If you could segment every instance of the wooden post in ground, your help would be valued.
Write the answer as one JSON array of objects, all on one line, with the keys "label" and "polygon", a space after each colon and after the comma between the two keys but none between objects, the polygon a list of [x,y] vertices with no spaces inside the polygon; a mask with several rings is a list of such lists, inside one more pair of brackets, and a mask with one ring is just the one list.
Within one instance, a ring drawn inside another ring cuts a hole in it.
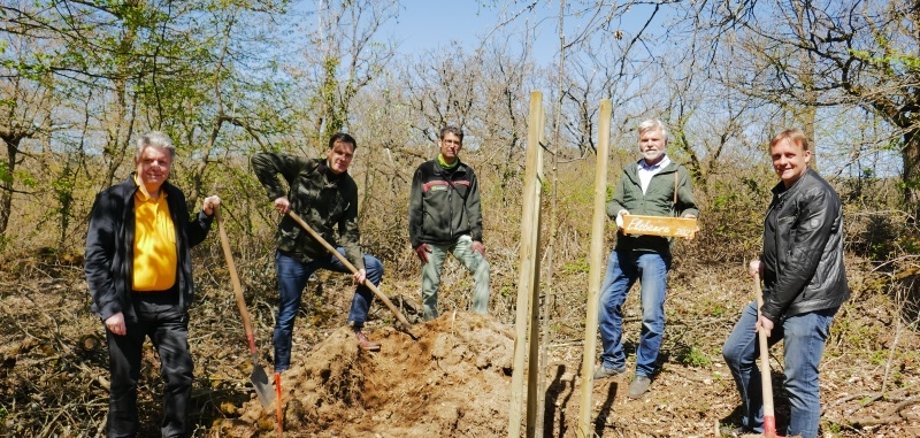
[{"label": "wooden post in ground", "polygon": [[541,240],[542,210],[541,206],[544,177],[543,172],[543,158],[542,147],[545,117],[541,99],[541,104],[537,109],[539,113],[537,120],[538,126],[536,130],[538,137],[536,141],[535,153],[536,157],[534,166],[535,172],[533,189],[529,193],[534,207],[532,231],[532,263],[529,267],[532,271],[532,280],[530,304],[530,316],[528,342],[529,346],[527,396],[526,437],[531,438],[535,437],[543,401],[542,392],[542,375],[543,371],[541,358],[540,317],[540,273],[541,269],[540,262],[542,258]]},{"label": "wooden post in ground", "polygon": [[605,244],[607,177],[611,112],[611,101],[605,98],[600,104],[598,127],[599,138],[597,146],[591,242],[589,260],[590,264],[586,322],[585,324],[583,358],[581,369],[581,392],[580,413],[578,426],[579,436],[594,436],[591,428],[593,379],[594,363],[598,322],[598,295],[605,270],[604,255]]},{"label": "wooden post in ground", "polygon": [[[539,289],[539,248],[542,152],[540,143],[542,139],[543,125],[542,92],[531,92],[528,126],[528,133],[521,228],[519,276],[516,309],[515,338],[508,434],[509,438],[520,438],[522,419],[526,418],[527,436],[532,437],[534,433],[534,423],[536,415],[536,375],[539,371],[536,360],[539,343],[538,332],[539,303],[537,298]],[[524,396],[526,354],[529,350],[530,365],[526,366],[528,403],[525,411]]]}]

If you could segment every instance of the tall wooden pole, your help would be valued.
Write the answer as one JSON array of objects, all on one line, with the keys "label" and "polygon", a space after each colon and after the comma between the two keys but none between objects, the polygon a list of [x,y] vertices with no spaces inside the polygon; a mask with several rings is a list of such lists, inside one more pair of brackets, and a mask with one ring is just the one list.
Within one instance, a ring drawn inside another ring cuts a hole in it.
[{"label": "tall wooden pole", "polygon": [[540,277],[542,253],[540,241],[542,215],[541,203],[542,199],[543,163],[542,144],[545,118],[543,107],[541,104],[537,109],[539,113],[537,119],[538,126],[536,130],[538,136],[535,149],[536,155],[534,186],[529,193],[535,209],[533,215],[533,229],[530,237],[533,250],[531,298],[529,331],[528,342],[529,346],[527,396],[526,437],[531,438],[535,437],[539,424],[539,415],[543,401],[542,392],[542,380],[543,362],[541,358],[540,315]]},{"label": "tall wooden pole", "polygon": [[589,260],[590,260],[589,283],[587,302],[587,311],[584,338],[583,360],[581,368],[581,394],[580,413],[578,426],[580,436],[592,436],[591,427],[593,379],[594,363],[598,322],[598,294],[601,286],[602,276],[605,270],[604,259],[606,219],[605,207],[607,190],[607,177],[611,112],[611,101],[605,98],[600,104],[598,139],[594,188],[594,202],[592,220],[592,230]]},{"label": "tall wooden pole", "polygon": [[[542,152],[540,143],[543,129],[542,92],[531,92],[528,126],[528,137],[521,223],[520,257],[518,291],[516,307],[515,338],[508,434],[509,438],[520,438],[522,419],[527,418],[528,433],[533,433],[532,421],[536,411],[530,407],[537,403],[528,403],[525,416],[524,402],[525,366],[526,353],[533,350],[526,347],[530,344],[538,344],[537,325],[532,315],[538,315],[538,304],[534,298],[538,292],[538,245],[540,205]],[[533,361],[527,369],[528,375],[538,372]],[[528,388],[528,394],[534,392]]]}]

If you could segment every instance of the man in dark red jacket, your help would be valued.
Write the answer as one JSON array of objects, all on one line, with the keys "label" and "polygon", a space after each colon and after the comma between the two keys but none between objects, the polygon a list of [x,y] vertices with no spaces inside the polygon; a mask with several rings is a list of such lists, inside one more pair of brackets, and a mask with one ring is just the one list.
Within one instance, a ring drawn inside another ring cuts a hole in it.
[{"label": "man in dark red jacket", "polygon": [[482,314],[487,314],[490,287],[489,282],[489,264],[485,257],[481,208],[477,177],[472,168],[459,160],[458,154],[462,148],[463,132],[458,128],[449,126],[441,129],[439,137],[439,156],[435,159],[422,163],[415,172],[411,189],[409,209],[409,231],[411,244],[422,263],[422,284],[423,318],[428,321],[438,316],[438,291],[441,271],[447,254],[452,254],[473,274],[475,283],[471,311]]}]

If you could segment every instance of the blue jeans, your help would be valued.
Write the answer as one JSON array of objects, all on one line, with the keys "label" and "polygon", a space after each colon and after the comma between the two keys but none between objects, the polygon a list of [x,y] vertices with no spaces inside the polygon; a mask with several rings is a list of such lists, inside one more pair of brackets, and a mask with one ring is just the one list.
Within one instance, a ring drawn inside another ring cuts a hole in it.
[{"label": "blue jeans", "polygon": [[[280,372],[288,369],[290,365],[294,320],[299,309],[303,290],[309,277],[318,269],[326,269],[338,272],[349,273],[348,269],[336,258],[330,255],[327,259],[314,260],[306,264],[279,251],[276,254],[276,266],[280,295],[279,310],[273,336],[275,355],[275,371]],[[366,321],[369,308],[374,295],[367,286],[359,285],[356,289],[347,320],[356,330],[360,330]],[[382,264],[375,256],[363,255],[367,279],[376,286],[380,284],[384,273]],[[344,248],[340,247],[336,250],[344,256]]]},{"label": "blue jeans", "polygon": [[656,363],[665,328],[664,302],[666,297],[667,275],[671,262],[670,255],[657,253],[614,250],[609,257],[605,278],[599,296],[599,326],[603,348],[601,363],[608,368],[617,369],[625,367],[625,355],[622,342],[622,306],[630,289],[636,281],[640,280],[641,290],[642,324],[636,362],[636,375],[649,377],[656,371]]},{"label": "blue jeans", "polygon": [[448,253],[452,254],[459,261],[473,274],[474,282],[473,298],[470,308],[472,312],[480,314],[487,314],[490,291],[490,266],[487,260],[479,253],[472,250],[472,238],[467,235],[463,235],[452,245],[442,245],[428,244],[431,250],[428,256],[428,262],[422,266],[422,291],[423,319],[427,321],[436,318],[438,314],[438,291],[440,283],[440,274]]},{"label": "blue jeans", "polygon": [[[771,346],[784,338],[784,385],[791,407],[787,436],[800,435],[805,438],[817,437],[820,417],[819,376],[819,365],[829,333],[830,326],[837,308],[787,317],[772,328],[768,342]],[[740,318],[723,346],[723,356],[732,373],[741,398],[743,413],[742,426],[758,433],[763,432],[763,402],[761,388],[761,374],[756,362],[760,354],[755,326],[757,319],[756,302],[752,302],[744,308]]]}]

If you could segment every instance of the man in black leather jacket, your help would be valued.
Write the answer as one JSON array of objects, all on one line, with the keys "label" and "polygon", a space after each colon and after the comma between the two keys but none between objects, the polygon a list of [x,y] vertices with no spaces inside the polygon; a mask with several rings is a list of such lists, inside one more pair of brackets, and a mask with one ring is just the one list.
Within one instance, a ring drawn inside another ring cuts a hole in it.
[{"label": "man in black leather jacket", "polygon": [[770,152],[774,168],[781,180],[772,190],[774,195],[765,220],[762,257],[750,263],[750,275],[760,275],[764,282],[764,302],[758,319],[756,301],[747,306],[723,347],[723,355],[731,370],[741,397],[743,408],[742,429],[759,433],[763,431],[763,403],[761,391],[761,376],[756,364],[758,353],[756,329],[766,330],[770,345],[784,339],[784,382],[791,408],[787,436],[800,435],[806,438],[817,436],[820,417],[819,378],[818,368],[833,317],[840,306],[850,296],[844,269],[842,207],[838,196],[831,186],[807,165],[812,155],[807,139],[801,130],[791,129],[778,134],[770,143]]}]

